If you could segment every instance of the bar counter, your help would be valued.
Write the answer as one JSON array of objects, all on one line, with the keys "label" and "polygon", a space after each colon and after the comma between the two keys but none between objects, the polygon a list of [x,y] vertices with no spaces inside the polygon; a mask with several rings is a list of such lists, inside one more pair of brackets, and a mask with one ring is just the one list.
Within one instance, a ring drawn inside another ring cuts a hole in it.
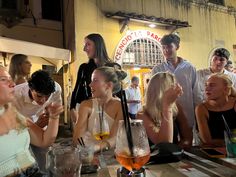
[{"label": "bar counter", "polygon": [[[188,152],[184,152],[183,158],[181,161],[173,163],[160,164],[148,165],[144,166],[146,173],[146,177],[182,177],[186,176],[195,177],[205,177],[209,176],[220,177],[224,176],[227,177],[231,177],[236,176],[236,159],[232,158],[211,158],[206,155],[199,150],[199,148],[193,148]],[[86,174],[82,174],[81,177],[117,177],[117,169],[122,166],[116,161],[112,150],[109,152],[104,152],[104,157],[106,165],[102,168],[98,169],[97,173]]]}]

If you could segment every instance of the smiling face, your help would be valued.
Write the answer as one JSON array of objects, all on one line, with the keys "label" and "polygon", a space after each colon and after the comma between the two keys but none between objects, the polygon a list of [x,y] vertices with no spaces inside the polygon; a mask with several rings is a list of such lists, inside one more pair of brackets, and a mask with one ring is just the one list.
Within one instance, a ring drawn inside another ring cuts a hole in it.
[{"label": "smiling face", "polygon": [[164,55],[166,59],[171,59],[176,57],[177,56],[177,52],[178,48],[175,43],[172,42],[172,43],[166,45],[162,45],[162,47],[163,55]]},{"label": "smiling face", "polygon": [[212,57],[211,64],[211,70],[215,73],[219,72],[223,72],[224,67],[227,63],[227,59],[224,57],[222,57],[215,55]]},{"label": "smiling face", "polygon": [[91,58],[95,58],[95,54],[96,50],[95,43],[91,40],[87,38],[85,38],[84,50],[86,53],[88,57],[88,58],[93,59]]},{"label": "smiling face", "polygon": [[215,77],[216,76],[211,76],[207,81],[205,87],[205,93],[207,100],[215,100],[219,98],[227,96],[229,93],[229,89],[224,82],[225,81],[221,78]]},{"label": "smiling face", "polygon": [[101,71],[95,70],[92,75],[91,82],[89,86],[91,87],[92,96],[96,98],[101,98],[105,96],[105,95],[109,92],[107,91],[112,92],[111,84],[108,83],[110,82],[106,82],[106,79],[104,75],[102,75]]},{"label": "smiling face", "polygon": [[2,67],[0,67],[0,105],[3,105],[7,103],[12,101],[14,98],[14,88],[15,84],[12,80],[12,79],[7,71]]}]

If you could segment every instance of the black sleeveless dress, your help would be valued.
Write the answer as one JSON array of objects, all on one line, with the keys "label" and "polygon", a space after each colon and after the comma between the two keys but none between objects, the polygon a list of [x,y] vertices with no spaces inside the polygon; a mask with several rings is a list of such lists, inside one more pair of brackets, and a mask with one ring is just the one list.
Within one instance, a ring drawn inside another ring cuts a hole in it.
[{"label": "black sleeveless dress", "polygon": [[209,129],[211,134],[212,139],[224,139],[224,133],[225,127],[224,122],[222,117],[223,115],[230,129],[236,129],[236,112],[233,106],[233,108],[230,109],[225,111],[217,112],[208,110],[209,115],[208,124]]}]

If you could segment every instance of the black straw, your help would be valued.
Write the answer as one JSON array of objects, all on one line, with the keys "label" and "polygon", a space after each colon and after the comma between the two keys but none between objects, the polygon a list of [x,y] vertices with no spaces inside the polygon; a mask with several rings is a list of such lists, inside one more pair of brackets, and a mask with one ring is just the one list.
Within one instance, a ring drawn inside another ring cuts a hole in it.
[{"label": "black straw", "polygon": [[222,113],[222,118],[224,122],[225,127],[227,135],[230,141],[231,141],[232,135],[231,131]]},{"label": "black straw", "polygon": [[129,116],[128,111],[127,102],[125,92],[122,88],[120,92],[121,104],[122,108],[123,116],[125,127],[128,143],[129,148],[131,155],[132,157],[133,155],[133,142],[131,128]]},{"label": "black straw", "polygon": [[77,139],[79,143],[82,147],[85,147],[85,144],[82,137],[81,137]]}]

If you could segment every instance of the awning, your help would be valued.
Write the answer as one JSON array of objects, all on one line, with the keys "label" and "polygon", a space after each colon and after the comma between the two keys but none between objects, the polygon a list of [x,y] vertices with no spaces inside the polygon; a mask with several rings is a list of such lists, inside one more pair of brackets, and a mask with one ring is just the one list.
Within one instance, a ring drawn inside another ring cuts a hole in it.
[{"label": "awning", "polygon": [[71,60],[71,54],[70,50],[59,48],[48,46],[36,43],[19,40],[7,38],[5,37],[0,37],[0,52],[14,53],[14,54],[18,53],[19,54],[24,54],[30,56],[40,57],[49,59],[64,60],[70,62]]}]

